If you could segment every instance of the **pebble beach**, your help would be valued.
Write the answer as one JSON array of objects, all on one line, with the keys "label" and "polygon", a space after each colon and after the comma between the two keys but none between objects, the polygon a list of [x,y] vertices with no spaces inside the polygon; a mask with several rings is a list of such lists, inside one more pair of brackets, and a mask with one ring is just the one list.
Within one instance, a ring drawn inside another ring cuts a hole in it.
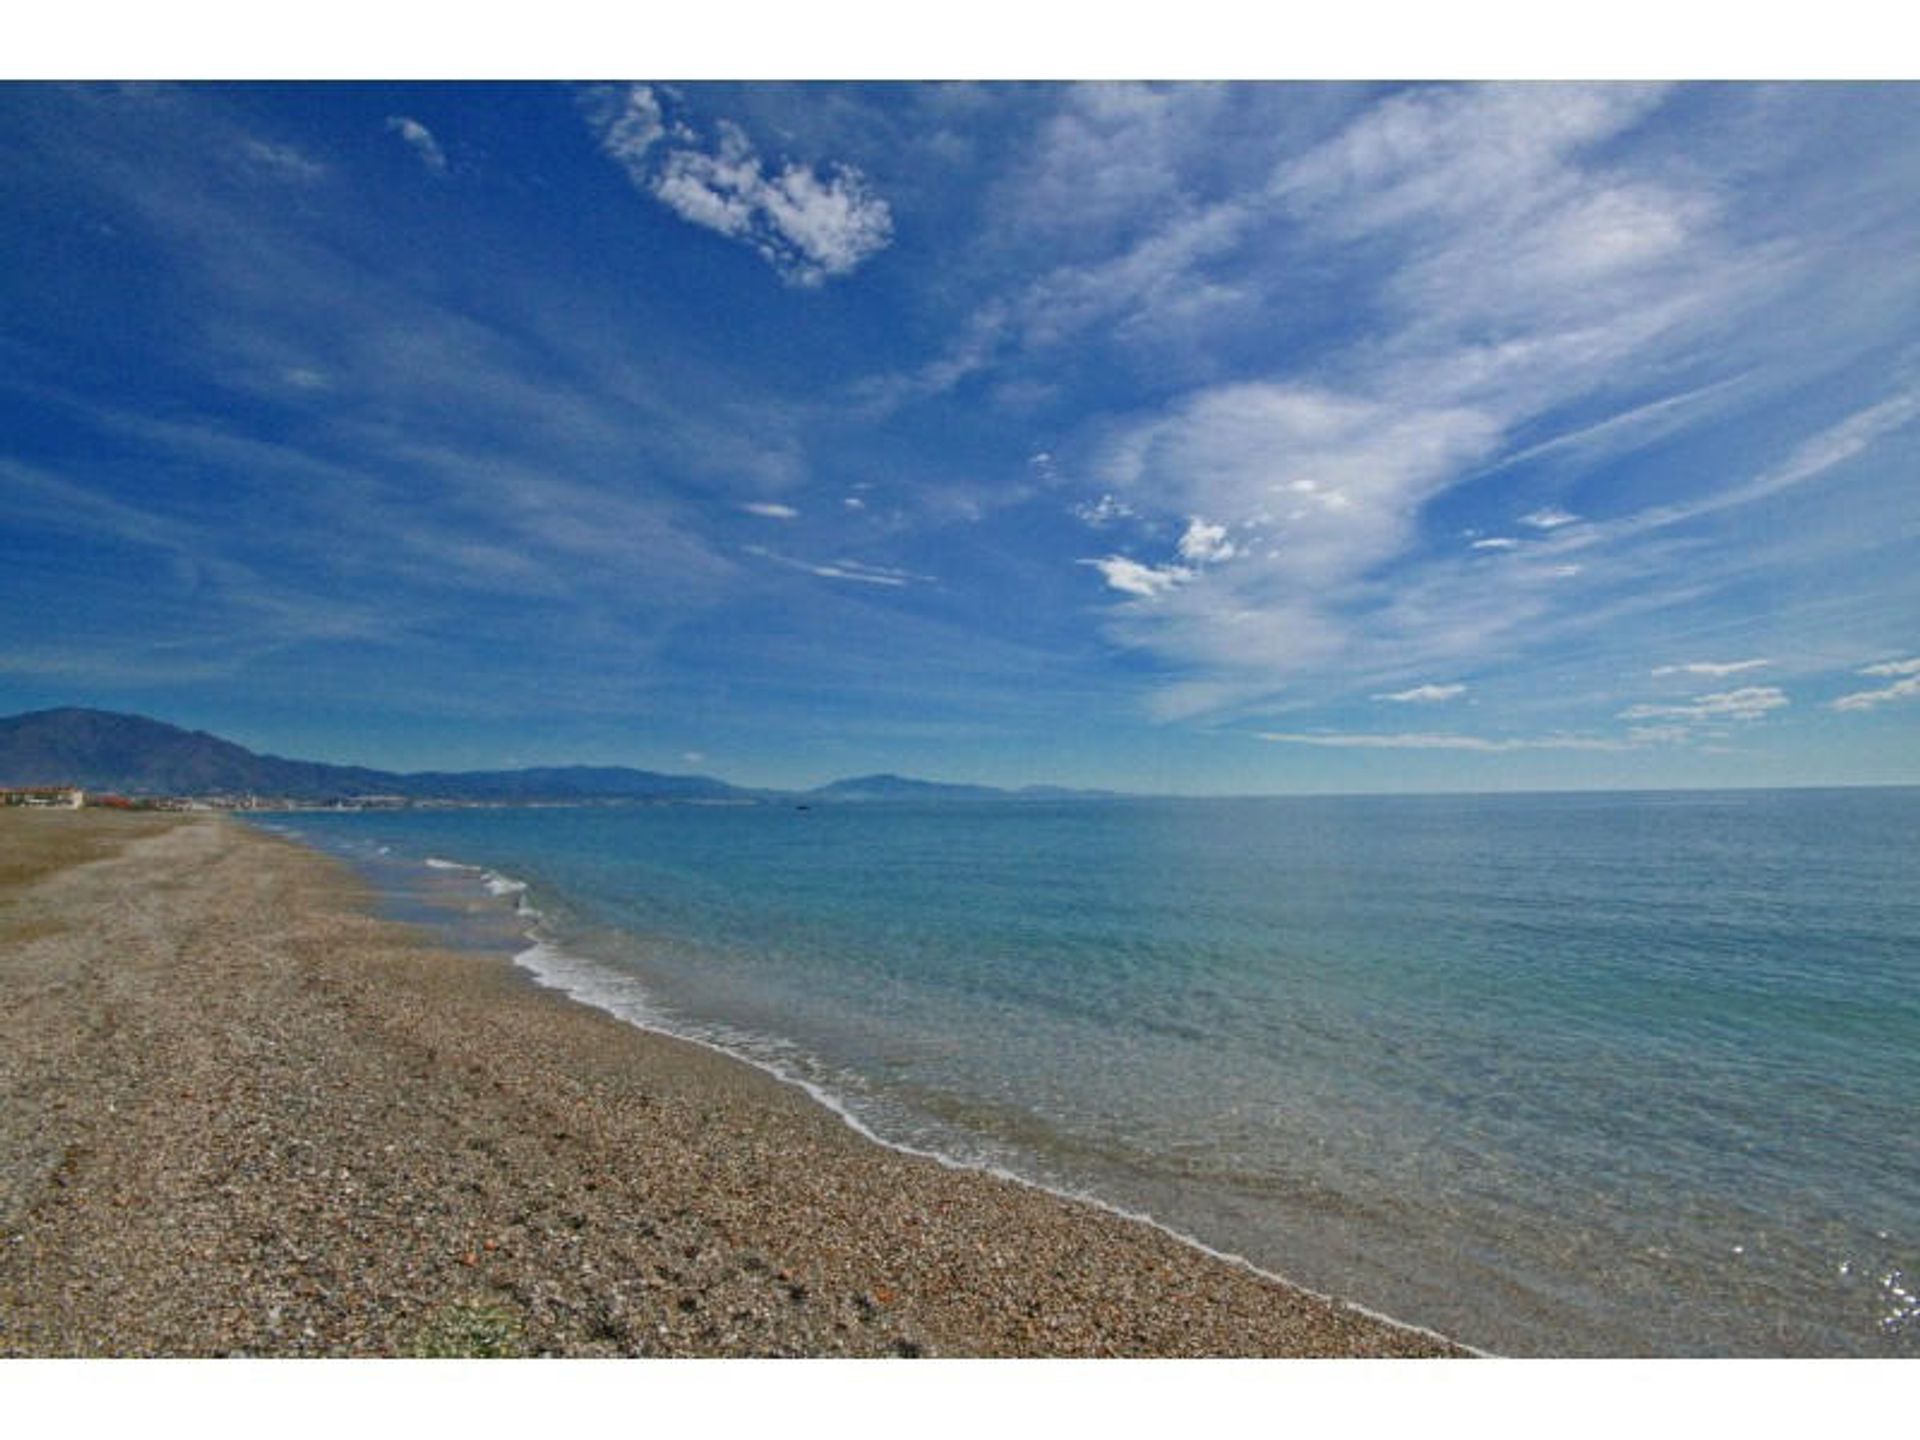
[{"label": "pebble beach", "polygon": [[795,1088],[724,1055],[636,1028],[538,987],[506,958],[437,950],[420,931],[375,918],[358,879],[333,860],[224,818],[48,812],[0,812],[0,1354],[11,1356],[1245,1356],[1432,1356],[1463,1353],[1443,1340],[1285,1285],[1098,1207],[876,1145]]}]

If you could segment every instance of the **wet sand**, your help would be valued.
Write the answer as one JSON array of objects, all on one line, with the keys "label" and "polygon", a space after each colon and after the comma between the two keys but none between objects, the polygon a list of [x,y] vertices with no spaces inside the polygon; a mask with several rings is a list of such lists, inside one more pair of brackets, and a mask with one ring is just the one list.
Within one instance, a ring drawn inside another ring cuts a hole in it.
[{"label": "wet sand", "polygon": [[1457,1353],[1444,1342],[1279,1284],[1107,1211],[874,1145],[799,1091],[720,1054],[636,1029],[536,986],[506,960],[434,949],[419,931],[373,918],[361,884],[335,861],[223,818],[0,811],[0,1355],[1411,1356]]}]

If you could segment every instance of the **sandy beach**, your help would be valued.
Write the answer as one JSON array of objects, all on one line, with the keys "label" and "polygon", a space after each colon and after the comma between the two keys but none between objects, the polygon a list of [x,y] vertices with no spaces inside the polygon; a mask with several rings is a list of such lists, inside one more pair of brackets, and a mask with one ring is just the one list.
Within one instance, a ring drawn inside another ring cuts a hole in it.
[{"label": "sandy beach", "polygon": [[9,811],[0,814],[0,1353],[15,1356],[409,1355],[724,1356],[1420,1356],[1450,1353],[1446,1343],[1281,1285],[1103,1210],[876,1146],[797,1090],[727,1057],[634,1028],[538,987],[506,959],[434,949],[419,932],[374,918],[359,881],[334,861],[222,818]]}]

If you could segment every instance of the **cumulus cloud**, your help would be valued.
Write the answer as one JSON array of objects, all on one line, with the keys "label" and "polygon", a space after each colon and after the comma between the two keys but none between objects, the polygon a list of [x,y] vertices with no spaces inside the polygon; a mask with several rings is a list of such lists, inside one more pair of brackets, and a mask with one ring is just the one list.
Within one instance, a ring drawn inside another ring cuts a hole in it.
[{"label": "cumulus cloud", "polygon": [[1211,524],[1196,516],[1192,517],[1178,544],[1178,550],[1181,558],[1193,564],[1219,563],[1232,558],[1236,553],[1236,548],[1227,538],[1227,531],[1225,525]]},{"label": "cumulus cloud", "polygon": [[1136,511],[1110,493],[1104,493],[1096,501],[1075,506],[1072,514],[1094,528],[1103,528],[1124,519],[1134,518]]},{"label": "cumulus cloud", "polygon": [[1791,703],[1786,694],[1776,686],[1753,686],[1706,695],[1679,704],[1638,704],[1619,712],[1619,718],[1630,721],[1647,720],[1672,720],[1699,723],[1753,720]]},{"label": "cumulus cloud", "polygon": [[1434,703],[1447,701],[1465,693],[1468,687],[1462,683],[1439,684],[1427,683],[1397,692],[1378,694],[1371,697],[1376,700],[1397,703]]},{"label": "cumulus cloud", "polygon": [[448,163],[443,150],[430,130],[422,123],[407,116],[389,116],[386,121],[386,130],[397,135],[411,148],[428,170],[437,175],[447,174]]},{"label": "cumulus cloud", "polygon": [[1114,555],[1077,562],[1097,568],[1111,588],[1133,596],[1150,599],[1167,593],[1192,579],[1195,572],[1185,567],[1171,565],[1162,567],[1149,566],[1123,556]]},{"label": "cumulus cloud", "polygon": [[651,87],[636,84],[625,88],[601,87],[589,92],[584,103],[589,124],[596,131],[602,152],[621,166],[635,184],[645,189],[649,180],[648,157],[652,147],[666,135],[663,111]]},{"label": "cumulus cloud", "polygon": [[1189,690],[1191,696],[1230,693],[1243,682],[1270,685],[1331,658],[1342,645],[1345,609],[1371,569],[1393,558],[1412,540],[1419,509],[1461,464],[1481,454],[1495,433],[1487,419],[1474,411],[1375,401],[1304,385],[1251,382],[1214,387],[1116,433],[1101,463],[1114,492],[1127,504],[1184,517],[1177,562],[1155,572],[1133,561],[1107,571],[1110,584],[1130,594],[1169,597],[1178,603],[1129,608],[1115,618],[1118,635],[1181,662],[1206,664],[1233,685]]},{"label": "cumulus cloud", "polygon": [[1920,697],[1920,657],[1879,663],[1862,668],[1860,674],[1882,678],[1901,677],[1885,688],[1855,692],[1840,697],[1831,702],[1831,708],[1840,711],[1865,711],[1893,701]]},{"label": "cumulus cloud", "polygon": [[798,518],[800,512],[792,506],[776,502],[756,502],[744,502],[738,507],[745,512],[763,518],[787,520]]},{"label": "cumulus cloud", "polygon": [[714,140],[702,144],[689,126],[667,123],[658,94],[645,85],[594,93],[585,110],[604,153],[621,165],[631,180],[685,220],[751,246],[789,283],[809,288],[847,274],[892,243],[892,212],[856,168],[832,164],[823,171],[793,161],[769,167],[741,126],[721,119]]},{"label": "cumulus cloud", "polygon": [[1732,662],[1711,662],[1701,661],[1662,665],[1654,668],[1650,673],[1657,677],[1681,674],[1718,678],[1767,666],[1771,661],[1762,658]]}]

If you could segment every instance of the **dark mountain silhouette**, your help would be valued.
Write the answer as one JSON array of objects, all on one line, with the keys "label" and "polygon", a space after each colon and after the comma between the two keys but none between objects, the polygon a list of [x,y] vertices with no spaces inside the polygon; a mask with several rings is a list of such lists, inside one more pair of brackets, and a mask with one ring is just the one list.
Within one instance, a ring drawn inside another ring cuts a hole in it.
[{"label": "dark mountain silhouette", "polygon": [[[191,731],[144,716],[81,708],[60,708],[0,718],[0,786],[71,785],[132,795],[251,795],[309,801],[332,801],[379,795],[419,800],[513,803],[583,800],[761,800],[790,798],[783,791],[743,789],[709,776],[667,774],[623,767],[566,766],[494,771],[402,773],[263,755],[204,731]],[[880,774],[839,780],[804,793],[805,798],[845,802],[892,800],[1005,801],[1102,797],[1114,793],[1035,785],[1016,790]]]},{"label": "dark mountain silhouette", "polygon": [[515,801],[590,799],[747,799],[748,793],[711,777],[674,775],[617,767],[560,767],[503,771],[400,773],[261,755],[205,732],[190,731],[142,716],[68,707],[0,719],[0,785],[69,784],[136,795],[250,794],[308,800],[334,800],[374,794],[420,799]]}]

